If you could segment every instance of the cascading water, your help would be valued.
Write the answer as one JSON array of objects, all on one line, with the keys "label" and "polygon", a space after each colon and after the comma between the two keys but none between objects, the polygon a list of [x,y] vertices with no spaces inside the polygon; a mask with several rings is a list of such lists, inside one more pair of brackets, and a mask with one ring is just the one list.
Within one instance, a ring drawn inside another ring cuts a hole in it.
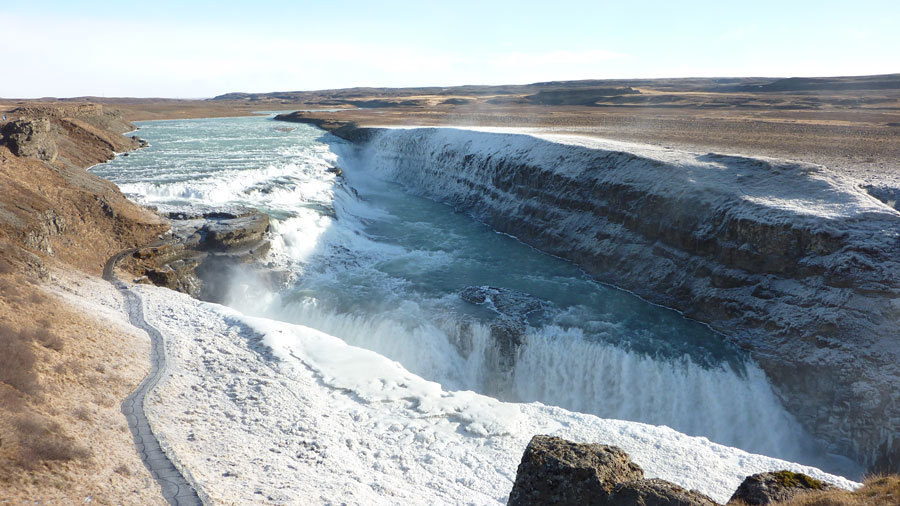
[{"label": "cascading water", "polygon": [[[390,161],[334,154],[349,152],[337,139],[322,139],[322,132],[304,124],[287,133],[265,117],[143,122],[141,134],[152,146],[94,169],[137,200],[162,207],[250,205],[272,215],[273,262],[293,272],[292,282],[276,294],[254,284],[251,276],[235,276],[227,304],[245,313],[306,325],[401,362],[408,370],[453,390],[473,390],[510,401],[535,401],[605,417],[659,424],[743,449],[846,472],[822,454],[781,405],[759,368],[707,327],[620,290],[597,283],[568,262],[541,253],[442,204],[408,192],[385,167]],[[342,163],[343,178],[328,170],[336,162]],[[460,297],[465,289],[483,298]],[[503,297],[526,302],[507,305]]]}]

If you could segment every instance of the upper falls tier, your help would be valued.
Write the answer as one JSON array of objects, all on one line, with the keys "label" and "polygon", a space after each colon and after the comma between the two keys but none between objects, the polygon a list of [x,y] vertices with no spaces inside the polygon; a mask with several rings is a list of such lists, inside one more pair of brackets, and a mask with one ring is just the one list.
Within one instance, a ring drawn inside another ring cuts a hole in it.
[{"label": "upper falls tier", "polygon": [[352,142],[346,156],[363,157],[368,167],[424,195],[446,203],[545,252],[571,260],[598,279],[632,291],[653,302],[672,307],[719,330],[753,355],[775,384],[786,407],[815,435],[830,443],[834,449],[874,469],[900,470],[900,346],[897,333],[900,310],[900,213],[822,166],[771,159],[696,153],[585,138],[437,128],[387,129],[344,127],[334,132]]}]

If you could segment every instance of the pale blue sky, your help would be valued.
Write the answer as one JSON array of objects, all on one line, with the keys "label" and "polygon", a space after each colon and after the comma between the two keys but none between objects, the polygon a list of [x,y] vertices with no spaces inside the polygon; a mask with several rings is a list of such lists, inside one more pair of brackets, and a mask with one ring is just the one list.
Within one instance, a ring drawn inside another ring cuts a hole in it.
[{"label": "pale blue sky", "polygon": [[452,2],[398,1],[362,2],[345,0],[171,1],[32,0],[0,3],[0,54],[7,72],[0,79],[0,97],[77,96],[81,95],[126,96],[206,97],[232,91],[279,91],[361,86],[400,86],[525,83],[547,80],[703,76],[795,76],[852,75],[900,72],[900,1],[669,1],[458,1]]}]

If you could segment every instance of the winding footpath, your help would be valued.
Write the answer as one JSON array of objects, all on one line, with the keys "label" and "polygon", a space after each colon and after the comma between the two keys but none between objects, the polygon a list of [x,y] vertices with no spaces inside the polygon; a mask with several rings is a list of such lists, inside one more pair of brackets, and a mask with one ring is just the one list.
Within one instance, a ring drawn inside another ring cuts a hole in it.
[{"label": "winding footpath", "polygon": [[122,259],[136,250],[130,249],[119,252],[108,260],[104,267],[103,278],[112,284],[123,293],[126,308],[131,324],[146,331],[151,338],[150,358],[151,368],[148,374],[136,389],[123,401],[121,409],[127,419],[136,448],[144,464],[161,487],[163,496],[172,506],[193,506],[202,504],[199,496],[163,451],[147,420],[144,410],[144,402],[147,394],[156,386],[166,369],[165,341],[161,333],[144,319],[143,307],[139,296],[129,288],[127,284],[117,278],[114,271],[116,264]]}]

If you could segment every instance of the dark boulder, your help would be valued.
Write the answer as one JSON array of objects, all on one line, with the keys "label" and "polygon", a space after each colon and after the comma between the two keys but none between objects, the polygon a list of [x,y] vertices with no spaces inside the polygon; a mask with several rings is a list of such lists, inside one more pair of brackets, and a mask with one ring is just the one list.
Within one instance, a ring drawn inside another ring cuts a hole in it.
[{"label": "dark boulder", "polygon": [[24,119],[11,121],[2,127],[2,140],[16,156],[39,159],[45,161],[52,162],[56,160],[58,153],[56,141],[56,132],[48,119],[44,118],[37,119]]},{"label": "dark boulder", "polygon": [[557,437],[538,435],[532,438],[523,455],[508,502],[512,506],[539,505],[606,505],[608,497],[618,483],[635,481],[643,479],[643,471],[637,464],[633,463],[624,451],[616,447],[598,444],[582,444],[570,442]]},{"label": "dark boulder", "polygon": [[716,502],[707,496],[696,491],[689,491],[679,486],[661,479],[647,479],[618,484],[609,496],[606,504],[610,506],[718,506]]},{"label": "dark boulder", "polygon": [[799,494],[814,491],[834,489],[834,486],[803,474],[789,471],[779,471],[756,474],[748,477],[744,480],[730,499],[728,504],[764,505],[775,502],[787,500]]},{"label": "dark boulder", "polygon": [[712,499],[696,491],[689,491],[675,484],[659,479],[644,479],[642,469],[622,450],[616,447],[598,444],[582,444],[570,442],[557,437],[538,435],[532,438],[523,455],[507,505],[515,506],[578,505],[611,506],[718,506]]},{"label": "dark boulder", "polygon": [[523,317],[528,314],[542,309],[543,305],[541,300],[528,294],[509,289],[487,286],[469,286],[460,291],[460,298],[473,304],[484,305],[502,315],[517,318]]}]

